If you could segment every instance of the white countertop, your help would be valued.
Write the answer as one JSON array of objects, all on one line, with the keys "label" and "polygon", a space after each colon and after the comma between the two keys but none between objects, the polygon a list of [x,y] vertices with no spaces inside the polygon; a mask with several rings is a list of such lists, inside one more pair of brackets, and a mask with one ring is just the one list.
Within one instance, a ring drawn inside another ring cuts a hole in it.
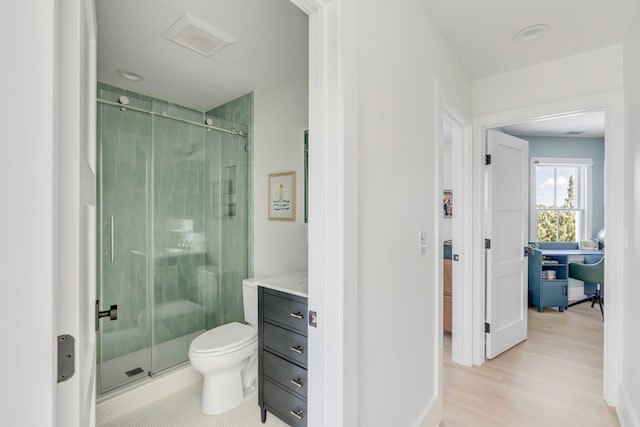
[{"label": "white countertop", "polygon": [[256,279],[256,284],[263,287],[303,297],[308,297],[308,271],[305,269],[282,275],[261,279]]}]

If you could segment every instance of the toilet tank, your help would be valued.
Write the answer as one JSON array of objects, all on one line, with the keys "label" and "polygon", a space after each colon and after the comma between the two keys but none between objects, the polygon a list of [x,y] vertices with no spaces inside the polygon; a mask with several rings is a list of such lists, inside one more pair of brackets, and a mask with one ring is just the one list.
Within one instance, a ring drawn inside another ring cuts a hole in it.
[{"label": "toilet tank", "polygon": [[257,328],[258,320],[258,295],[257,286],[256,282],[254,278],[243,279],[243,299],[244,313],[245,321],[251,325]]}]

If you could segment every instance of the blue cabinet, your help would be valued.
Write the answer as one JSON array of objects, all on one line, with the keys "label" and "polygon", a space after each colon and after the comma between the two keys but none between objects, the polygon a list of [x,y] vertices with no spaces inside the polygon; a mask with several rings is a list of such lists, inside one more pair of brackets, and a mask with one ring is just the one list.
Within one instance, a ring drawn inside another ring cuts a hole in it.
[{"label": "blue cabinet", "polygon": [[559,311],[563,312],[568,304],[568,255],[547,255],[536,248],[529,257],[528,281],[529,297],[529,304],[537,306],[539,312],[543,312],[545,307],[558,307]]}]

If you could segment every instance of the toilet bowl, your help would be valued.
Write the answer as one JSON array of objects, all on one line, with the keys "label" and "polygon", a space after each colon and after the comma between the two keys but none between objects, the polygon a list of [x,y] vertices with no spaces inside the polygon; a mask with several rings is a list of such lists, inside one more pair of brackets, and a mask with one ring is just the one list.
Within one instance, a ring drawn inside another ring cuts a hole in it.
[{"label": "toilet bowl", "polygon": [[225,412],[239,405],[257,390],[257,379],[258,369],[257,352],[258,348],[257,337],[257,290],[255,282],[251,279],[243,280],[243,290],[245,318],[250,324],[243,324],[234,322],[222,325],[202,333],[191,342],[188,355],[192,367],[203,376],[203,386],[201,412],[208,415]]}]

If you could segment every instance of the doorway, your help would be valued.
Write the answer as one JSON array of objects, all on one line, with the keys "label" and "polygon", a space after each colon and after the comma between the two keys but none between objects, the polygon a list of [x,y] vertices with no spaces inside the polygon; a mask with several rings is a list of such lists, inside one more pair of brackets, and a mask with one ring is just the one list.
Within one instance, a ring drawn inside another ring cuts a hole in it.
[{"label": "doorway", "polygon": [[[617,91],[600,95],[535,106],[484,116],[476,119],[475,140],[478,158],[485,155],[484,138],[487,129],[528,121],[546,119],[595,110],[604,110],[607,118],[605,132],[606,139],[605,152],[605,206],[616,200],[621,200],[623,191],[618,184],[622,182],[623,170],[618,165],[623,164],[622,153],[623,137],[622,132],[623,112],[621,95]],[[620,305],[620,289],[615,284],[621,281],[622,267],[620,258],[623,245],[622,232],[623,217],[621,212],[608,210],[605,219],[605,227],[607,231],[607,259],[612,261],[607,267],[604,281],[612,285],[607,288],[607,305],[612,308]],[[617,393],[616,385],[619,377],[619,356],[621,347],[620,334],[616,329],[620,327],[620,314],[616,309],[605,310],[604,334],[605,338],[604,361],[604,397],[609,405],[616,405]],[[480,365],[484,364],[484,317],[485,303],[484,278],[484,267],[483,262],[474,262],[474,306],[473,315],[476,320],[474,332],[474,364]],[[481,220],[474,235],[474,241],[480,241],[487,237]],[[481,195],[474,199],[474,207],[478,212],[483,210],[485,197]],[[484,166],[477,168],[474,176],[480,179],[480,183],[476,183],[476,188],[481,191]],[[474,260],[484,260],[483,250],[476,245]]]},{"label": "doorway", "polygon": [[[486,352],[488,358],[492,358],[527,338],[526,310],[518,307],[521,303],[536,305],[543,311],[545,306],[563,311],[570,302],[583,298],[584,284],[568,277],[568,262],[592,263],[604,256],[596,236],[604,234],[604,142],[605,120],[604,111],[600,110],[512,124],[488,131],[487,188],[487,231],[492,237],[487,246],[487,323]],[[558,259],[549,257],[547,251],[566,251]],[[525,155],[514,158],[509,154],[521,146]],[[517,210],[509,205],[517,193],[519,206]],[[579,251],[579,247],[593,247],[593,253]],[[505,150],[501,148],[506,142],[514,146]],[[519,163],[518,172],[513,168]],[[553,261],[560,264],[546,265]],[[523,252],[522,247],[531,249]]]},{"label": "doorway", "polygon": [[[317,331],[311,331],[309,339],[318,350],[310,360],[312,370],[310,390],[315,409],[309,421],[319,424],[356,416],[353,411],[344,411],[344,407],[351,407],[356,400],[353,394],[343,395],[344,388],[352,389],[355,380],[343,372],[351,372],[348,368],[324,370],[323,365],[340,366],[344,361],[342,354],[348,354],[348,364],[353,365],[356,352],[343,352],[344,342],[337,334],[327,334],[325,330],[353,332],[353,328],[344,325],[354,325],[355,310],[341,311],[340,307],[353,307],[353,295],[343,293],[345,279],[339,273],[341,264],[339,259],[329,256],[341,251],[342,234],[335,231],[334,222],[341,222],[345,216],[339,195],[342,182],[329,180],[327,171],[319,167],[310,167],[311,199],[326,200],[332,214],[329,219],[318,217],[310,228],[310,277],[309,294],[310,308],[325,313],[327,319],[341,319],[319,327]],[[310,132],[314,132],[313,142],[316,149],[310,156],[314,164],[327,166],[332,175],[342,167],[341,157],[332,155],[345,152],[345,126],[340,116],[329,114],[355,102],[351,96],[346,102],[342,94],[327,90],[328,82],[343,78],[338,70],[330,66],[338,59],[340,41],[334,37],[338,25],[337,2],[316,0],[291,0],[310,18],[309,44],[314,70],[309,77]],[[95,96],[95,28],[94,1],[80,0],[73,3],[73,13],[61,14],[64,19],[56,21],[68,24],[58,26],[75,32],[72,40],[62,39],[58,44],[67,55],[60,59],[61,68],[68,67],[69,73],[60,73],[79,95],[75,99],[81,99],[84,107],[77,111],[80,103],[61,102],[60,110],[72,116],[68,140],[79,147],[83,145],[78,136],[86,135],[89,162],[96,156],[91,154],[95,137],[91,118],[84,120],[86,111],[92,113]],[[65,312],[74,320],[68,325],[58,322],[58,328],[81,338],[80,348],[88,347],[80,356],[76,376],[83,379],[81,390],[76,387],[59,388],[57,394],[59,421],[65,425],[92,425],[95,407],[95,397],[91,392],[95,374],[89,367],[95,366],[95,345],[91,333],[86,337],[74,332],[92,324],[93,306],[87,308],[86,299],[59,299],[55,312],[60,316]],[[88,245],[76,243],[75,249],[95,256],[95,246],[90,240],[96,232],[85,235]],[[77,295],[85,283],[75,277],[64,282],[70,294]],[[82,179],[77,177],[68,187],[78,185],[93,189],[92,179],[83,171]],[[77,227],[77,219],[71,215],[64,218],[71,227]],[[319,236],[332,237],[323,245]],[[79,66],[78,61],[86,61],[86,67]],[[75,157],[67,155],[66,160],[73,162]],[[78,164],[72,164],[71,171],[76,171]],[[337,273],[326,277],[325,271]],[[93,280],[95,274],[88,274],[89,280]],[[77,127],[74,120],[82,121]],[[76,252],[69,250],[70,257]],[[93,213],[86,218],[96,217]],[[82,123],[88,123],[86,130]]]},{"label": "doorway", "polygon": [[[273,234],[276,222],[268,222],[260,201],[267,200],[266,176],[270,171],[297,170],[300,182],[303,162],[303,131],[309,127],[308,104],[308,48],[309,16],[287,0],[266,3],[249,0],[231,4],[198,0],[160,5],[147,2],[96,1],[98,52],[98,143],[101,172],[99,193],[102,203],[98,231],[101,236],[100,297],[103,309],[118,303],[119,315],[115,322],[102,321],[98,351],[99,367],[99,391],[109,393],[103,401],[122,393],[125,384],[163,373],[188,371],[187,351],[193,338],[204,330],[235,321],[243,321],[242,279],[253,276],[254,271],[266,277],[265,263],[278,270],[283,263],[306,263],[306,247],[301,219]],[[168,30],[182,21],[221,37],[229,34],[228,44],[208,55],[168,38]],[[155,386],[163,381],[144,381]],[[291,256],[280,249],[288,246]],[[268,254],[265,243],[271,243]]]}]

